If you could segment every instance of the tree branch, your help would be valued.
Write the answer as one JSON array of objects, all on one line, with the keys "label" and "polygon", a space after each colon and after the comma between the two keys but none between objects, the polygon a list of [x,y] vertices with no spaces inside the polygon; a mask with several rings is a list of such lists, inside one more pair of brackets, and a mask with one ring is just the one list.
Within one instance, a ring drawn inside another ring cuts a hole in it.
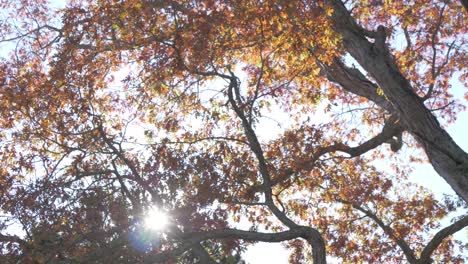
[{"label": "tree branch", "polygon": [[357,210],[363,213],[373,220],[391,239],[395,241],[400,248],[401,248],[407,259],[409,263],[416,263],[416,258],[413,251],[405,241],[397,236],[392,228],[384,223],[377,215],[359,205],[359,204],[341,199],[337,199],[339,202],[350,205]]},{"label": "tree branch", "polygon": [[356,157],[361,155],[385,143],[392,142],[393,137],[398,136],[404,131],[401,127],[397,122],[396,118],[392,117],[386,122],[381,132],[377,135],[358,146],[354,147],[350,147],[341,143],[336,143],[327,147],[322,148],[317,151],[314,155],[315,157],[319,157],[327,153],[339,151],[344,152],[350,155],[350,157]]},{"label": "tree branch", "polygon": [[0,234],[0,242],[9,243],[16,243],[26,248],[28,246],[26,242],[19,237],[15,235],[6,235]]},{"label": "tree branch", "polygon": [[[271,211],[281,222],[292,230],[300,227],[294,222],[283,212],[275,205],[271,187],[271,179],[265,157],[261,146],[251,124],[245,115],[243,109],[241,109],[242,102],[239,90],[239,85],[237,77],[235,77],[234,73],[230,71],[231,76],[229,80],[228,96],[229,102],[237,115],[241,120],[250,148],[257,158],[260,174],[263,180],[263,184],[262,189],[265,196],[265,203]],[[314,263],[318,264],[321,263],[326,263],[326,254],[325,243],[320,233],[315,229],[309,227],[310,232],[308,233],[306,238],[308,242],[312,247],[312,252]]]},{"label": "tree branch", "polygon": [[462,4],[465,9],[465,10],[468,14],[468,0],[460,0]]},{"label": "tree branch", "polygon": [[[319,160],[320,157],[328,153],[331,153],[339,151],[349,154],[351,158],[359,156],[385,143],[391,143],[392,149],[398,150],[398,147],[401,142],[401,134],[403,130],[400,125],[397,121],[395,117],[391,117],[386,121],[381,133],[366,141],[360,145],[353,147],[348,146],[340,142],[330,145],[326,147],[318,148],[315,152],[312,159],[308,161],[308,165],[302,168],[308,171],[312,169],[315,161]],[[299,172],[293,170],[289,168],[285,170],[284,174],[276,178],[271,181],[271,186],[274,186],[284,181],[290,177],[294,174]],[[255,186],[251,188],[255,192],[259,191],[258,187]],[[400,138],[396,140],[393,137]],[[396,145],[396,148],[393,147]]]},{"label": "tree branch", "polygon": [[466,215],[466,216],[437,232],[436,234],[431,240],[425,247],[422,252],[419,261],[419,263],[431,263],[430,261],[430,257],[431,255],[443,241],[445,239],[449,236],[459,231],[465,227],[468,226],[468,215]]},{"label": "tree branch", "polygon": [[416,93],[410,83],[400,71],[392,55],[385,44],[381,45],[381,41],[372,43],[358,29],[355,21],[341,1],[337,0],[329,0],[327,1],[334,10],[333,17],[335,30],[342,35],[344,47],[373,78],[379,85],[393,109],[392,114],[396,114],[400,118],[402,126],[406,131],[410,132],[423,147],[431,163],[440,176],[442,176],[458,195],[468,202],[468,178],[466,173],[468,169],[468,153],[458,146],[448,133],[441,127],[439,122]]},{"label": "tree branch", "polygon": [[[173,250],[154,255],[147,258],[144,263],[162,262],[181,254],[194,244],[200,243],[200,242],[212,239],[240,239],[248,241],[256,241],[274,243],[300,238],[304,238],[310,243],[318,243],[323,240],[318,232],[312,228],[304,226],[297,226],[296,228],[286,231],[275,233],[266,233],[231,229],[215,230],[203,232],[191,232],[182,234],[181,238],[185,240],[183,245]],[[314,254],[314,259],[319,257]],[[317,262],[321,264],[326,262]]]},{"label": "tree branch", "polygon": [[391,104],[386,98],[378,93],[378,85],[371,81],[366,77],[357,69],[346,66],[340,59],[336,58],[331,65],[320,64],[321,69],[326,73],[327,77],[330,81],[338,84],[345,90],[352,93],[365,98],[375,103],[379,106],[391,113],[395,112]]}]

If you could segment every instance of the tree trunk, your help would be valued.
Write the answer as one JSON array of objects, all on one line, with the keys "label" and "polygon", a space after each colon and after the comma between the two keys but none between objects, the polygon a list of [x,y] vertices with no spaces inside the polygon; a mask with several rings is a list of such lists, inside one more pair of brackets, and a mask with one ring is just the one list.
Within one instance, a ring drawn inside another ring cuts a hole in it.
[{"label": "tree trunk", "polygon": [[423,147],[433,167],[446,181],[464,201],[468,203],[468,154],[461,149],[441,126],[437,120],[420,98],[414,91],[409,82],[401,73],[385,45],[385,28],[379,27],[377,31],[374,44],[368,41],[363,30],[359,27],[341,2],[337,0],[330,0],[335,11],[334,16],[336,30],[342,34],[345,48],[376,81],[400,118],[400,122],[405,129],[414,136]]}]

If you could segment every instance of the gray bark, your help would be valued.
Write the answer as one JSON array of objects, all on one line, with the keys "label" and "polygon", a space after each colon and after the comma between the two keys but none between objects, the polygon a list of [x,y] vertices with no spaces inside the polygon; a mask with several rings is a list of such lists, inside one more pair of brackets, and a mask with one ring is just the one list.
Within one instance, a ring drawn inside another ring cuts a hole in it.
[{"label": "gray bark", "polygon": [[[366,31],[358,26],[340,0],[329,0],[335,11],[334,16],[336,30],[343,36],[343,43],[346,49],[375,80],[384,93],[391,106],[400,119],[401,124],[405,130],[412,134],[424,149],[433,167],[465,202],[468,202],[468,154],[458,146],[446,131],[440,125],[436,118],[424,104],[423,100],[415,93],[410,83],[401,73],[385,45],[385,29],[380,26],[377,32],[373,32],[374,44],[366,38]],[[374,101],[381,106],[379,101]]]},{"label": "gray bark", "polygon": [[461,2],[464,7],[466,12],[468,12],[468,0],[461,0]]}]

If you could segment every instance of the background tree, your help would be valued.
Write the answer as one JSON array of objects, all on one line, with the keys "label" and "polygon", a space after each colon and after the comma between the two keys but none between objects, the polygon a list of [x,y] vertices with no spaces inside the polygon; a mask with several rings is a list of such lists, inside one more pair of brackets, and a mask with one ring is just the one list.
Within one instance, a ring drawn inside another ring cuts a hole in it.
[{"label": "background tree", "polygon": [[[434,260],[461,264],[466,258],[451,235],[468,225],[465,206],[468,199],[468,155],[451,138],[438,121],[450,124],[464,107],[451,86],[453,75],[466,87],[466,13],[459,1],[251,1],[161,1],[75,1],[57,10],[45,1],[2,1],[1,42],[11,52],[0,63],[0,125],[1,149],[0,189],[2,262],[9,263],[193,263],[236,263],[250,242],[288,242],[291,263],[325,263],[328,255],[346,262],[389,263],[393,262],[428,263]],[[406,179],[414,163],[427,159],[458,195],[442,200]],[[155,206],[167,212],[171,220],[164,230],[152,233],[143,225],[145,214]],[[262,132],[267,117],[279,115],[280,129]],[[449,217],[453,219],[442,227],[441,220]],[[394,166],[383,168],[382,159]]]}]

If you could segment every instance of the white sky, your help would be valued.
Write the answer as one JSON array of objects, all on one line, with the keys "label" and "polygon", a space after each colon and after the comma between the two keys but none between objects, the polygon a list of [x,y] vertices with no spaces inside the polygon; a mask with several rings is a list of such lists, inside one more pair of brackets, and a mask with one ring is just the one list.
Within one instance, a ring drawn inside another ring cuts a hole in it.
[{"label": "white sky", "polygon": [[[287,264],[289,255],[288,251],[279,243],[259,243],[253,246],[252,246],[245,252],[244,257],[248,264],[262,264],[266,263],[275,264]],[[433,191],[438,198],[441,198],[445,192],[445,194],[455,194],[449,185],[434,170],[429,163],[417,165],[410,178],[413,181]],[[449,126],[447,130],[460,147],[467,151],[468,151],[468,112],[465,111],[459,114],[458,120],[453,124]],[[455,238],[465,241],[468,241],[468,229],[466,228],[455,234]],[[268,127],[261,130],[268,131],[274,128],[274,124],[269,124]],[[329,263],[339,263],[329,258]],[[434,233],[438,231],[433,231]]]},{"label": "white sky", "polygon": [[[261,264],[265,263],[274,264],[287,264],[289,255],[288,251],[284,249],[280,243],[257,243],[256,245],[252,246],[245,252],[244,257],[248,264]],[[430,164],[423,164],[418,166],[411,176],[414,181],[432,190],[437,196],[441,197],[443,193],[453,194],[454,193],[450,186],[435,172]],[[453,124],[449,126],[447,130],[454,139],[457,144],[466,151],[468,151],[468,114],[466,111],[459,114],[458,120]],[[265,139],[273,138],[276,134],[272,131],[280,131],[276,122],[271,120],[265,120],[262,126],[257,129],[259,136]],[[456,236],[459,239],[468,240],[468,234],[466,230],[458,232]],[[62,7],[65,0],[54,0],[50,2],[58,7]],[[460,83],[457,88],[460,96],[464,93]],[[275,114],[275,119],[281,121],[282,117]],[[329,258],[330,263],[336,262]]]}]

